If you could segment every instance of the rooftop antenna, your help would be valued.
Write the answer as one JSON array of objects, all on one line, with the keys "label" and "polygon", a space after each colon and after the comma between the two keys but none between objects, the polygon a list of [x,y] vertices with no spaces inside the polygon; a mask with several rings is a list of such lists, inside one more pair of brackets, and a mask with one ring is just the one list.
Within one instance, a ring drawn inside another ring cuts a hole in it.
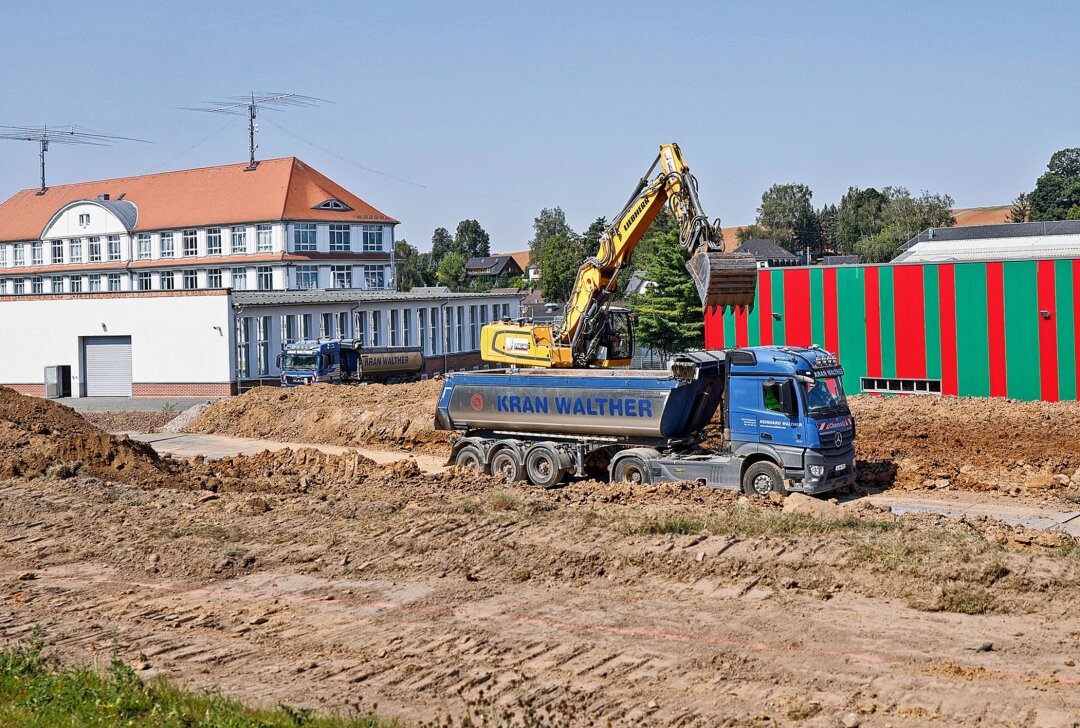
[{"label": "rooftop antenna", "polygon": [[110,146],[120,141],[135,141],[145,143],[151,143],[144,140],[101,133],[73,125],[50,127],[43,125],[39,127],[0,126],[0,139],[28,141],[38,142],[39,148],[40,170],[40,188],[37,194],[41,195],[46,192],[46,154],[51,143],[74,145]]},{"label": "rooftop antenna", "polygon": [[292,93],[251,92],[244,96],[231,97],[227,100],[210,102],[200,107],[181,107],[186,110],[213,113],[221,113],[248,116],[248,131],[249,163],[245,171],[255,170],[258,164],[255,158],[255,152],[258,147],[255,142],[255,134],[260,130],[256,121],[258,109],[282,110],[286,107],[312,107],[322,103],[332,103],[323,99]]}]

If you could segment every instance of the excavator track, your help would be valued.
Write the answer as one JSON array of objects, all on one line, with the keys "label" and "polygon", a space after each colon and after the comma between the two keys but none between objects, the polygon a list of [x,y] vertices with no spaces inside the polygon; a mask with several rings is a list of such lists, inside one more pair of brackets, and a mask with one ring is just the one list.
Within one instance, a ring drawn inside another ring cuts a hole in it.
[{"label": "excavator track", "polygon": [[702,303],[705,308],[717,307],[721,309],[744,307],[752,309],[755,301],[757,277],[757,264],[755,258],[747,253],[730,253],[706,251],[700,251],[692,256],[686,266],[695,282]]}]

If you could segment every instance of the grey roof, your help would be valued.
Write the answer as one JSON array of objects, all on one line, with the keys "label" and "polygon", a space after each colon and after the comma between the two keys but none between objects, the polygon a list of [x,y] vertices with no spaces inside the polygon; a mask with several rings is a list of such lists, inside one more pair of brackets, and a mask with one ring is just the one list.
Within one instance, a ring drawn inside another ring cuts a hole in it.
[{"label": "grey roof", "polygon": [[113,213],[120,221],[128,232],[135,228],[138,216],[137,206],[132,202],[127,200],[100,200],[92,200]]},{"label": "grey roof", "polygon": [[520,267],[514,260],[512,255],[507,254],[483,257],[474,257],[469,259],[466,263],[465,268],[468,273],[475,275],[499,275],[505,271],[507,267],[512,266],[520,272]]},{"label": "grey roof", "polygon": [[471,300],[489,298],[504,298],[519,297],[520,293],[454,293],[443,287],[420,287],[407,292],[384,290],[350,289],[280,290],[262,291],[232,291],[232,297],[235,304],[243,306],[266,305],[293,305],[335,303],[373,303],[399,301],[403,302],[420,301]]},{"label": "grey roof", "polygon": [[798,256],[781,247],[771,239],[754,238],[748,240],[740,245],[734,252],[744,252],[752,254],[756,259],[761,260],[787,259],[798,260]]},{"label": "grey roof", "polygon": [[825,255],[822,260],[822,265],[830,266],[831,265],[851,265],[861,263],[861,256],[857,255]]},{"label": "grey roof", "polygon": [[900,253],[892,262],[915,262],[961,260],[1026,259],[1032,258],[1075,257],[1080,249],[1080,221],[1050,221],[1043,222],[1002,224],[943,228],[928,228],[912,238],[900,248]]}]

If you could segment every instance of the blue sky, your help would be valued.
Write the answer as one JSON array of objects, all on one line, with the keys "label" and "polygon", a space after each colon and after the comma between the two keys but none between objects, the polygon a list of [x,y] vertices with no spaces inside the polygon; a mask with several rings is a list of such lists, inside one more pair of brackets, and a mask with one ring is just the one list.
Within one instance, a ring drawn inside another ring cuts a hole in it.
[{"label": "blue sky", "polygon": [[[0,31],[0,124],[73,124],[157,142],[111,147],[55,147],[49,158],[49,181],[57,183],[245,161],[245,122],[176,109],[253,90],[294,91],[335,101],[319,108],[267,113],[258,139],[262,158],[296,155],[403,222],[397,234],[425,250],[436,225],[452,229],[462,218],[476,218],[491,233],[494,250],[524,249],[539,208],[560,205],[575,229],[618,211],[662,141],[678,141],[699,180],[705,209],[728,225],[751,223],[762,191],[775,181],[809,183],[816,205],[837,200],[847,187],[898,185],[951,194],[959,207],[1004,204],[1032,185],[1055,149],[1080,145],[1080,57],[1075,44],[1080,4],[1060,2],[635,2],[290,2],[26,3],[7,9]],[[36,149],[32,144],[0,141],[0,199],[37,182]]]}]

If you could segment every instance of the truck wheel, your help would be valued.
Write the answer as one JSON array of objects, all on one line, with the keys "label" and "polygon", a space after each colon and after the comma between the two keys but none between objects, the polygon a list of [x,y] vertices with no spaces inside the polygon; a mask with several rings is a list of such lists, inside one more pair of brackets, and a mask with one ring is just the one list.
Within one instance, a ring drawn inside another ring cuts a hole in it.
[{"label": "truck wheel", "polygon": [[649,482],[649,473],[648,468],[642,459],[635,456],[627,456],[619,461],[614,470],[612,477],[612,482],[624,482],[634,484],[641,484]]},{"label": "truck wheel", "polygon": [[491,472],[501,480],[507,483],[515,483],[521,481],[523,478],[522,466],[513,450],[507,449],[502,449],[491,459]]},{"label": "truck wheel", "polygon": [[525,469],[529,482],[538,487],[545,488],[550,488],[561,482],[566,473],[559,453],[552,448],[540,445],[531,447],[526,455],[525,464]]},{"label": "truck wheel", "polygon": [[480,451],[477,447],[470,445],[465,445],[457,453],[455,457],[454,464],[459,467],[473,469],[484,473],[485,467],[483,457]]},{"label": "truck wheel", "polygon": [[767,461],[760,461],[749,466],[743,474],[742,485],[744,493],[748,495],[768,496],[770,492],[784,494],[783,477],[782,471],[774,463]]}]

